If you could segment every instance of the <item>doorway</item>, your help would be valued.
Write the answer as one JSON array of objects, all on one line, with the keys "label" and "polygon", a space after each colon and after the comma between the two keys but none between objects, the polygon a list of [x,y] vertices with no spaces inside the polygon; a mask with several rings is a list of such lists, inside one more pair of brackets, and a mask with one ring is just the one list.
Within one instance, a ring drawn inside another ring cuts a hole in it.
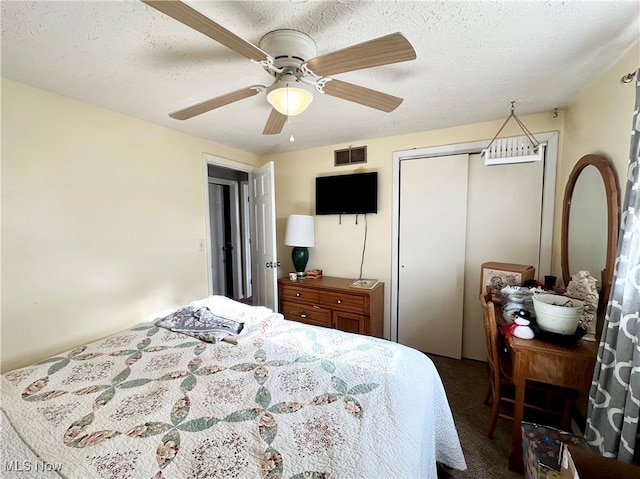
[{"label": "doorway", "polygon": [[225,296],[235,299],[241,299],[251,296],[246,293],[246,287],[243,283],[245,266],[243,262],[244,255],[242,237],[242,211],[240,207],[240,189],[237,182],[209,176],[209,201],[210,239],[212,294]]},{"label": "doorway", "polygon": [[251,296],[251,264],[250,251],[247,247],[250,240],[250,233],[247,227],[248,221],[248,197],[243,194],[248,183],[248,172],[233,169],[216,165],[207,164],[208,197],[210,280],[210,294],[223,295],[236,300],[250,302]]},{"label": "doorway", "polygon": [[203,153],[206,238],[205,245],[209,294],[222,294],[242,302],[267,307],[277,312],[277,259],[275,209],[275,182],[273,162],[269,162],[259,168]]}]

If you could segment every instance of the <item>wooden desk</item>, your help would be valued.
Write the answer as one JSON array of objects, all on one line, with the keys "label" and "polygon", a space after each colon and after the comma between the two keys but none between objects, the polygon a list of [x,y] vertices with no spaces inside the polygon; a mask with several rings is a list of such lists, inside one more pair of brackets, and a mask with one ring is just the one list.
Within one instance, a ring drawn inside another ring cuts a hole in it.
[{"label": "wooden desk", "polygon": [[[513,380],[515,384],[515,400],[513,418],[512,441],[509,458],[509,468],[516,471],[521,472],[523,468],[523,456],[521,430],[521,425],[523,414],[525,384],[527,380],[532,380],[564,387],[586,392],[590,390],[596,359],[599,341],[592,342],[581,340],[575,345],[565,346],[538,339],[527,340],[510,336],[507,341],[510,348],[513,365]],[[502,312],[496,307],[496,313],[502,317]]]}]

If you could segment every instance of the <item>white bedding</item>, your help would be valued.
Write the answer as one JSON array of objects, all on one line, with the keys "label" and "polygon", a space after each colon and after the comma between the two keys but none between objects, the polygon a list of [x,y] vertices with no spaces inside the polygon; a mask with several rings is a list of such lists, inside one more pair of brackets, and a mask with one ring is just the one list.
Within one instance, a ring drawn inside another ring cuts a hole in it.
[{"label": "white bedding", "polygon": [[184,478],[188,477],[245,478],[436,478],[436,460],[459,470],[466,467],[442,383],[431,361],[422,353],[388,341],[280,320],[273,323],[264,333],[236,346],[224,342],[211,345],[148,323],[2,376],[2,408],[17,434],[3,433],[3,440],[23,443],[3,446],[5,461],[21,461],[19,455],[31,450],[41,465],[68,478]]}]

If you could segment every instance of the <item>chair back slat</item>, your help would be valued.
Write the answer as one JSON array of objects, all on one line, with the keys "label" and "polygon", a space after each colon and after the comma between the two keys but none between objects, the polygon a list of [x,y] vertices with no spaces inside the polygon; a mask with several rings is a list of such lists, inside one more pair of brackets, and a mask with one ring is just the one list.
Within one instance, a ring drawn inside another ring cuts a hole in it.
[{"label": "chair back slat", "polygon": [[480,300],[482,311],[487,347],[487,357],[491,378],[492,387],[497,387],[500,383],[500,368],[499,345],[499,336],[498,325],[495,313],[495,307],[492,299],[490,287],[488,287],[485,293],[480,294]]}]

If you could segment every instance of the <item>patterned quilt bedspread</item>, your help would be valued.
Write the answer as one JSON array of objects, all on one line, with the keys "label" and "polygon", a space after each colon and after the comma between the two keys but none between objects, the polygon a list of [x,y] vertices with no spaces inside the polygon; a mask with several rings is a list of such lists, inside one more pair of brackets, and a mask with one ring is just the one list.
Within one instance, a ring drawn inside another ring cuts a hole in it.
[{"label": "patterned quilt bedspread", "polygon": [[428,357],[410,348],[387,341],[278,319],[262,334],[236,346],[225,342],[211,344],[149,323],[2,375],[3,443],[2,477],[39,477],[21,474],[27,469],[65,478],[286,478],[436,478],[436,461],[461,470],[466,467],[448,404],[439,376]]}]

